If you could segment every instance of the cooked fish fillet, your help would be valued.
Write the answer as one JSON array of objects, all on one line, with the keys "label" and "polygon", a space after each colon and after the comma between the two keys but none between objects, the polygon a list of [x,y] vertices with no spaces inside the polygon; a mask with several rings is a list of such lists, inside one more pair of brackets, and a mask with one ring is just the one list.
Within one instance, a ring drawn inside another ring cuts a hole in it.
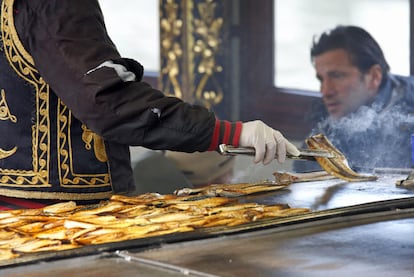
[{"label": "cooked fish fillet", "polygon": [[72,249],[80,247],[80,245],[72,244],[57,244],[55,245],[49,245],[41,247],[38,248],[33,250],[33,252],[37,252],[54,251],[60,251]]},{"label": "cooked fish fillet", "polygon": [[60,240],[64,240],[68,238],[67,231],[69,230],[63,226],[60,226],[58,227],[34,234],[34,237],[37,238],[43,239]]},{"label": "cooked fish fillet", "polygon": [[188,220],[195,217],[194,215],[184,213],[180,212],[176,212],[178,213],[170,213],[159,215],[153,217],[149,217],[148,220],[152,223],[159,223],[173,221],[183,221]]},{"label": "cooked fish fillet", "polygon": [[99,228],[99,225],[95,224],[87,223],[79,221],[71,220],[65,220],[64,225],[65,228],[69,229],[73,228],[90,229],[94,229]]},{"label": "cooked fish fillet", "polygon": [[79,211],[77,211],[72,215],[77,216],[90,215],[95,214],[99,214],[116,212],[122,209],[124,205],[122,203],[114,201],[110,201],[100,205],[99,207],[92,209],[87,209]]},{"label": "cooked fish fillet", "polygon": [[224,197],[209,197],[205,198],[191,201],[189,200],[184,200],[176,199],[178,200],[169,201],[168,204],[175,204],[173,205],[179,204],[183,205],[188,204],[189,206],[192,205],[200,206],[205,207],[213,207],[222,205],[227,204],[233,201],[235,201],[234,200]]},{"label": "cooked fish fillet", "polygon": [[7,218],[10,218],[16,215],[10,211],[1,211],[0,214],[0,220]]},{"label": "cooked fish fillet", "polygon": [[143,194],[136,196],[132,196],[134,197],[119,195],[114,195],[109,198],[113,201],[117,201],[122,202],[129,204],[146,204],[148,203],[153,204],[158,201],[167,201],[178,198],[174,195],[163,195],[156,193],[145,193],[147,194]]},{"label": "cooked fish fillet", "polygon": [[194,188],[196,189],[189,188],[185,188],[177,190],[174,193],[179,196],[198,195],[204,195],[212,197],[216,196],[229,197],[235,197],[245,195],[255,194],[256,193],[273,191],[282,189],[286,187],[286,184],[281,184],[269,182],[263,182],[261,183],[247,183],[225,184],[215,184],[200,188]]},{"label": "cooked fish fillet", "polygon": [[11,249],[1,249],[0,247],[0,260],[6,260],[15,258],[19,257],[19,254],[14,253]]},{"label": "cooked fish fillet", "polygon": [[43,227],[45,224],[45,222],[32,222],[30,223],[12,228],[18,232],[25,233],[36,233],[42,231],[43,231]]},{"label": "cooked fish fillet", "polygon": [[274,172],[273,174],[275,177],[275,182],[278,183],[283,183],[288,184],[302,182],[310,182],[315,181],[328,180],[336,178],[336,176],[330,175],[328,172],[324,171],[315,171],[313,172],[300,173],[284,172]]},{"label": "cooked fish fillet", "polygon": [[20,252],[27,252],[25,253],[33,252],[40,248],[48,246],[54,246],[59,245],[62,243],[58,240],[42,239],[33,239],[27,241],[20,245],[13,247],[13,251]]},{"label": "cooked fish fillet", "polygon": [[275,210],[270,210],[266,211],[266,209],[261,216],[261,218],[280,217],[284,217],[296,215],[305,213],[310,211],[309,209],[303,208],[291,208],[289,209],[285,209],[279,210],[273,211]]},{"label": "cooked fish fillet", "polygon": [[1,240],[0,243],[0,248],[4,249],[7,248],[12,249],[17,246],[21,245],[26,242],[33,239],[30,237],[24,237],[18,236],[16,235],[15,237],[7,239],[8,240]]},{"label": "cooked fish fillet", "polygon": [[75,210],[77,207],[77,206],[76,202],[72,201],[67,201],[69,202],[64,202],[51,205],[44,207],[43,210],[44,213],[55,214],[63,213]]},{"label": "cooked fish fillet", "polygon": [[16,237],[16,233],[11,231],[8,231],[0,229],[0,245],[1,243],[1,242],[12,238],[15,237]]},{"label": "cooked fish fillet", "polygon": [[180,227],[173,228],[157,231],[152,232],[148,233],[148,236],[158,236],[175,233],[179,233],[192,231],[195,229],[189,226],[178,226]]}]

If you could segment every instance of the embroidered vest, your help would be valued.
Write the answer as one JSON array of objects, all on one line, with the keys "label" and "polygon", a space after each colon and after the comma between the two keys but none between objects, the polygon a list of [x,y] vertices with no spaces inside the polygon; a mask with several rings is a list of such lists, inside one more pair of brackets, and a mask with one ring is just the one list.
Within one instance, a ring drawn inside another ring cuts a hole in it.
[{"label": "embroidered vest", "polygon": [[[53,92],[50,87],[39,74],[29,53],[23,48],[14,26],[13,13],[13,0],[2,0],[1,21],[0,78],[0,195],[28,198],[74,200],[100,199],[109,197],[112,192],[112,179],[109,172],[110,165],[105,149],[105,144],[101,138],[76,119],[65,105]],[[129,154],[124,145],[121,150]],[[111,170],[116,168],[115,164]]]}]

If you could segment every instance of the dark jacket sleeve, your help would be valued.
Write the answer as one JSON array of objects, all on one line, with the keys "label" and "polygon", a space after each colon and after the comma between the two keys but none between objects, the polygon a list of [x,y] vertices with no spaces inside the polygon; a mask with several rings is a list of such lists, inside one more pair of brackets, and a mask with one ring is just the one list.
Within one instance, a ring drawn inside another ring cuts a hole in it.
[{"label": "dark jacket sleeve", "polygon": [[140,81],[123,81],[113,69],[108,67],[96,68],[104,62],[122,59],[107,33],[98,0],[72,0],[68,1],[54,0],[17,1],[15,7],[17,12],[15,18],[16,28],[24,46],[33,58],[36,68],[53,90],[71,110],[73,114],[95,132],[107,140],[123,144],[144,146],[153,149],[166,149],[190,152],[216,149],[218,143],[223,142],[220,129],[225,128],[232,128],[230,133],[236,135],[229,140],[237,142],[242,123],[230,124],[216,120],[215,115],[203,107],[191,105],[173,97],[167,97],[161,92]]}]

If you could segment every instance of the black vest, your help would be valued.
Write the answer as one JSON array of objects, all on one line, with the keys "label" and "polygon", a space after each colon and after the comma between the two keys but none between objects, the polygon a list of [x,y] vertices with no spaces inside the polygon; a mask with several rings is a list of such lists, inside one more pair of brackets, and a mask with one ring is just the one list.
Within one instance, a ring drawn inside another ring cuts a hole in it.
[{"label": "black vest", "polygon": [[[0,195],[25,198],[75,200],[101,199],[109,197],[113,191],[113,177],[109,172],[117,169],[117,165],[112,166],[108,158],[111,146],[107,144],[99,137],[73,116],[71,112],[52,90],[39,74],[30,55],[21,44],[14,26],[13,13],[13,0],[2,0],[1,27],[0,76]],[[127,179],[123,189],[118,187],[118,191],[126,191],[131,178]],[[129,156],[129,147],[121,146],[122,151]],[[111,150],[118,151],[117,146],[113,146]]]}]

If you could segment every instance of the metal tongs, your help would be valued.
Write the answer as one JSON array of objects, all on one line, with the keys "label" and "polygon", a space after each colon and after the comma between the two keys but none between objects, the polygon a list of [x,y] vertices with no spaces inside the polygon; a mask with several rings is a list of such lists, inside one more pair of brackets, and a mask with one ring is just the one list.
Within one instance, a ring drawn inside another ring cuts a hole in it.
[{"label": "metal tongs", "polygon": [[[329,152],[325,150],[300,149],[299,149],[297,149],[301,152],[299,156],[295,156],[288,153],[287,153],[286,157],[292,159],[304,160],[308,160],[315,161],[315,157],[328,158],[334,158],[335,156],[334,154]],[[254,156],[255,154],[255,149],[250,147],[236,147],[229,145],[224,144],[220,144],[219,146],[219,150],[220,154],[225,155],[243,155]]]}]

